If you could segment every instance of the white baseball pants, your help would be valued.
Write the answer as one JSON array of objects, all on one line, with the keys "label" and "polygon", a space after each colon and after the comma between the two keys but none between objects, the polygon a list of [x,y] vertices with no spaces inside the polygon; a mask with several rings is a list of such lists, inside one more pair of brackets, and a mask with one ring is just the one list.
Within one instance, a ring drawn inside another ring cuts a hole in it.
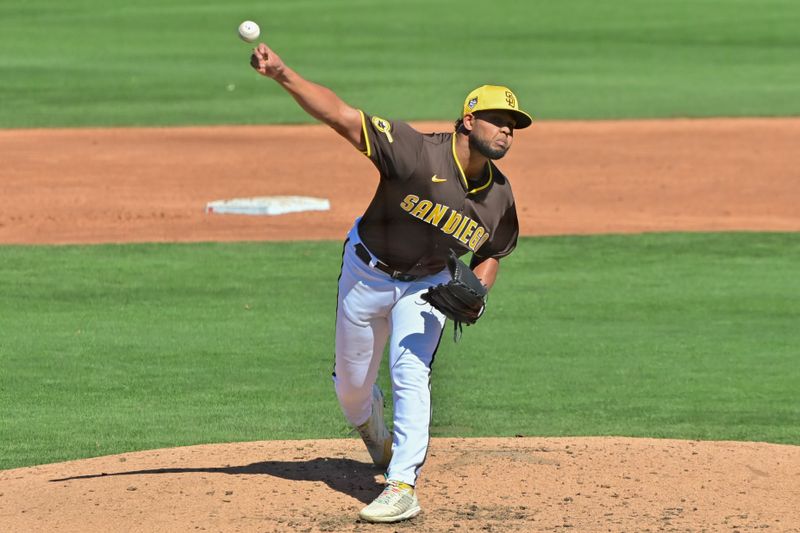
[{"label": "white baseball pants", "polygon": [[442,335],[445,317],[419,297],[431,286],[449,281],[450,277],[448,270],[410,282],[401,282],[368,265],[355,254],[354,247],[359,241],[356,222],[344,247],[343,262],[339,286],[336,328],[334,382],[337,396],[346,419],[354,426],[362,425],[371,415],[371,389],[376,380],[385,346],[389,340],[389,365],[393,402],[393,456],[387,472],[387,478],[414,485],[427,453],[431,410],[430,385],[430,368]]}]

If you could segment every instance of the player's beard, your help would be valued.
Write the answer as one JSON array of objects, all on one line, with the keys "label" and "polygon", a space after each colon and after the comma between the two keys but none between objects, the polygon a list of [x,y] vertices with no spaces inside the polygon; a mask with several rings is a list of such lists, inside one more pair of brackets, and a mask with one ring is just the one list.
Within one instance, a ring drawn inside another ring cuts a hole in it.
[{"label": "player's beard", "polygon": [[470,148],[476,150],[485,157],[492,160],[497,160],[502,158],[507,153],[509,146],[504,147],[492,148],[489,142],[478,138],[473,132],[468,137]]}]

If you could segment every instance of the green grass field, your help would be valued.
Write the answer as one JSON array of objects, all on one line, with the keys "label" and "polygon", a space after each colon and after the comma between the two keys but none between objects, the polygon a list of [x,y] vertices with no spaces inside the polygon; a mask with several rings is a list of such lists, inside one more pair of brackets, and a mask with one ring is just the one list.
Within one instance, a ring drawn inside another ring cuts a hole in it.
[{"label": "green grass field", "polygon": [[[199,443],[287,438],[329,438],[349,435],[332,390],[333,328],[340,243],[175,244],[2,248],[0,367],[0,469],[125,451]],[[462,342],[453,344],[449,324],[433,368],[434,436],[545,435],[622,435],[708,439],[738,439],[800,444],[800,407],[797,402],[800,296],[800,234],[733,233],[541,238],[527,238],[504,264],[485,319],[465,330]]]},{"label": "green grass field", "polygon": [[336,89],[348,102],[373,112],[404,119],[455,119],[468,90],[484,83],[509,84],[518,94],[524,107],[540,119],[800,115],[800,73],[796,59],[800,54],[800,4],[794,0],[670,0],[663,2],[643,0],[533,2],[514,0],[492,5],[474,0],[379,2],[374,0],[265,2],[222,2],[206,0],[137,0],[133,2],[29,0],[0,3],[0,127],[278,123],[310,121],[277,86],[255,74],[248,66],[249,45],[238,40],[235,30],[242,19],[259,21],[265,40],[301,73]]}]

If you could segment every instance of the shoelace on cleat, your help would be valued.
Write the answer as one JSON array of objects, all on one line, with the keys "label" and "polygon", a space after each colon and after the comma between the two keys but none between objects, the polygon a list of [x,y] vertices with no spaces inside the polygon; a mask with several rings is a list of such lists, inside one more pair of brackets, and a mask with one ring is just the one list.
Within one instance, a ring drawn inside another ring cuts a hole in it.
[{"label": "shoelace on cleat", "polygon": [[411,495],[410,491],[412,490],[410,486],[402,487],[400,483],[396,483],[392,482],[387,485],[380,496],[374,501],[387,505],[392,504],[394,499],[399,496],[400,498]]}]

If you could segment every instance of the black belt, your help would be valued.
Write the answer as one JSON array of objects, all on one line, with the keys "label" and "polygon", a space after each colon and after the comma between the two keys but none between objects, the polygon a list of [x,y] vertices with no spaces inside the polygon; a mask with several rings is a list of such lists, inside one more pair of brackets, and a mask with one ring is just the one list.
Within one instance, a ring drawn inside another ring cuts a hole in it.
[{"label": "black belt", "polygon": [[[414,281],[420,278],[422,276],[407,274],[393,269],[384,263],[378,261],[374,266],[379,270],[387,274],[392,278],[402,282]],[[371,261],[371,257],[369,252],[363,244],[359,243],[354,246],[356,255],[366,264],[369,265]]]}]

